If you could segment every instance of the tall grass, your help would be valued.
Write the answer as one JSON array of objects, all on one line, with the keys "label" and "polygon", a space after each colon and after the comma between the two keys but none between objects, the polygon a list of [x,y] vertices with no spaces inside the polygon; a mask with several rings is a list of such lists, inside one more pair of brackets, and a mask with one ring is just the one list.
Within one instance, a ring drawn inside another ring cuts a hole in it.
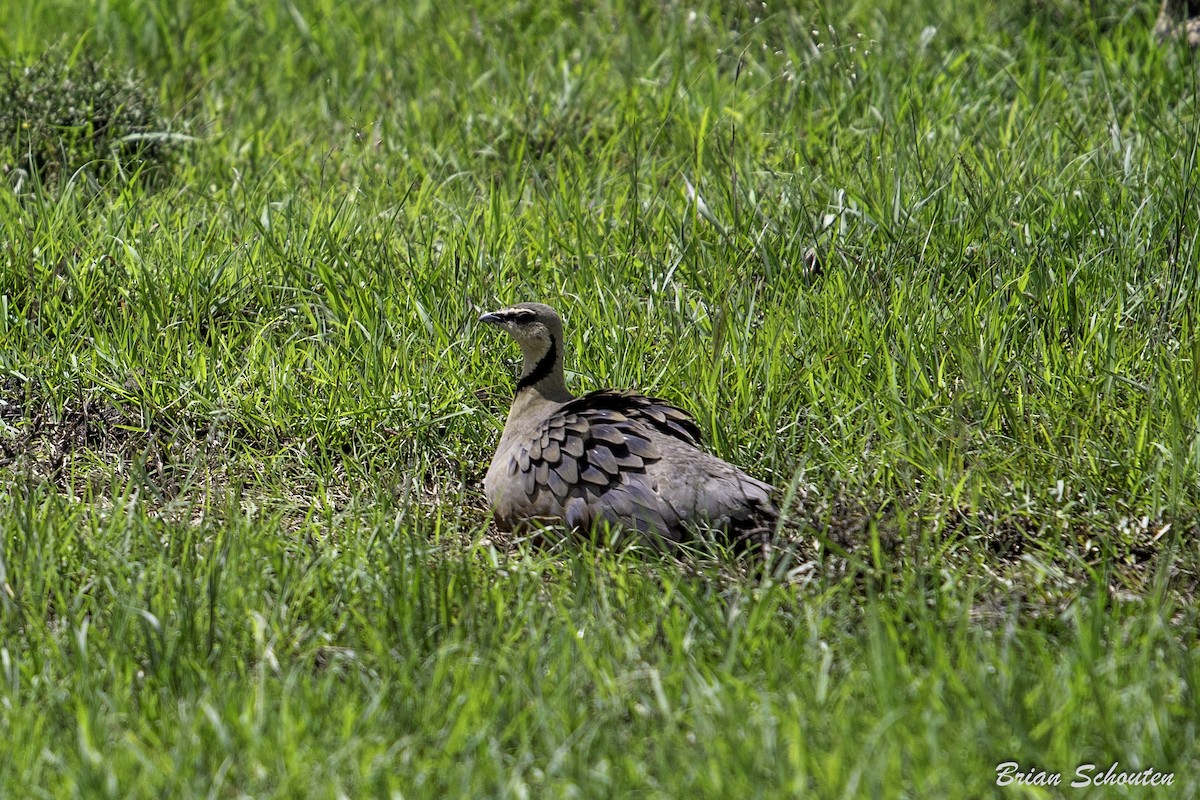
[{"label": "tall grass", "polygon": [[[116,0],[100,4],[1,4],[0,54],[29,60],[51,47],[87,52],[148,77],[162,104],[200,135],[163,186],[127,180],[0,192],[0,493],[0,795],[18,797],[321,796],[973,797],[1020,792],[995,786],[1000,761],[1072,776],[1080,763],[1175,773],[1171,796],[1196,796],[1198,485],[1200,479],[1196,63],[1184,48],[1152,45],[1153,4],[875,2],[844,4],[528,4],[186,3]],[[526,298],[554,303],[565,316],[573,388],[640,387],[693,410],[716,452],[781,487],[797,551],[776,570],[713,554],[672,557],[582,543],[543,550],[492,531],[479,486],[508,406],[516,351],[475,323],[480,312]]]}]

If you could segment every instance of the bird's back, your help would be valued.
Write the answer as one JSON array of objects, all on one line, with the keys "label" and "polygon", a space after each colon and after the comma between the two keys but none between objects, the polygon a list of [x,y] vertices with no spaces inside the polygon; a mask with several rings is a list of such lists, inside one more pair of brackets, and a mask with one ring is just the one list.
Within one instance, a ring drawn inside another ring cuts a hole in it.
[{"label": "bird's back", "polygon": [[501,528],[516,528],[531,523],[564,523],[573,528],[589,529],[599,523],[619,524],[675,540],[683,539],[691,528],[702,525],[735,530],[746,526],[770,524],[776,513],[770,498],[771,487],[701,449],[701,432],[689,415],[665,401],[628,391],[601,390],[561,403],[544,404],[540,409],[514,407],[484,485]]}]

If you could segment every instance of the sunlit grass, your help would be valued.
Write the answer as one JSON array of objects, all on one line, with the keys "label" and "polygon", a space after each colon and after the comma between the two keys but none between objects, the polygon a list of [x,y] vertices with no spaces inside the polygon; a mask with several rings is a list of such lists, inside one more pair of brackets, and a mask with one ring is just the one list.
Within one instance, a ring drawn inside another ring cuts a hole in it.
[{"label": "sunlit grass", "polygon": [[[1172,797],[1197,794],[1196,594],[1200,489],[1196,64],[1184,49],[1151,44],[1151,5],[874,3],[837,6],[486,4],[464,12],[436,5],[120,3],[1,5],[0,52],[21,56],[76,43],[149,77],[166,106],[200,134],[164,185],[63,186],[0,193],[0,461],[4,510],[0,515],[0,795],[18,797],[597,797],[979,797],[992,793],[1000,761],[1071,775],[1084,762],[1176,773]],[[716,452],[781,487],[798,547],[765,568],[727,556],[516,543],[490,529],[480,485],[511,396],[516,350],[475,323],[480,312],[528,298],[553,303],[565,316],[573,388],[639,387],[693,410]]]}]

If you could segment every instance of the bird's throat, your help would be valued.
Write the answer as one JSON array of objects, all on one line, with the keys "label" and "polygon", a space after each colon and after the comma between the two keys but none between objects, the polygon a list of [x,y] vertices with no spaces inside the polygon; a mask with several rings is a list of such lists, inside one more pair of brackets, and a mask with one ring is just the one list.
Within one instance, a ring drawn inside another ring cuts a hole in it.
[{"label": "bird's throat", "polygon": [[539,358],[531,359],[526,353],[524,360],[524,369],[521,377],[517,385],[517,394],[526,389],[534,387],[539,383],[551,376],[554,371],[558,355],[555,343],[551,341],[545,353]]},{"label": "bird's throat", "polygon": [[562,368],[561,353],[556,342],[552,340],[548,348],[540,357],[531,358],[525,353],[524,364],[525,368],[516,386],[516,395],[520,397],[525,391],[534,390],[548,399],[559,399],[570,396],[566,391]]}]

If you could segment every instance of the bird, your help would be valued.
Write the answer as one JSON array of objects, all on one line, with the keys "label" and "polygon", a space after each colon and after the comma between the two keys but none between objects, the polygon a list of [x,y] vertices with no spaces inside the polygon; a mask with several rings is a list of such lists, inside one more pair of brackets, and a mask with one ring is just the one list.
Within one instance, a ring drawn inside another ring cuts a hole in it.
[{"label": "bird", "polygon": [[671,403],[630,390],[602,389],[576,397],[566,387],[563,367],[564,349],[563,322],[555,309],[542,303],[525,302],[481,315],[480,321],[501,328],[519,344],[523,361],[512,404],[494,456],[484,479],[484,491],[500,531],[520,531],[558,525],[587,533],[606,523],[635,530],[653,543],[671,546],[691,539],[701,528],[725,533],[734,543],[767,540],[779,515],[772,499],[773,487],[702,449],[702,433],[692,417]]},{"label": "bird", "polygon": [[1200,0],[1163,0],[1154,29],[1155,38],[1161,43],[1183,36],[1191,47],[1200,47]]}]

